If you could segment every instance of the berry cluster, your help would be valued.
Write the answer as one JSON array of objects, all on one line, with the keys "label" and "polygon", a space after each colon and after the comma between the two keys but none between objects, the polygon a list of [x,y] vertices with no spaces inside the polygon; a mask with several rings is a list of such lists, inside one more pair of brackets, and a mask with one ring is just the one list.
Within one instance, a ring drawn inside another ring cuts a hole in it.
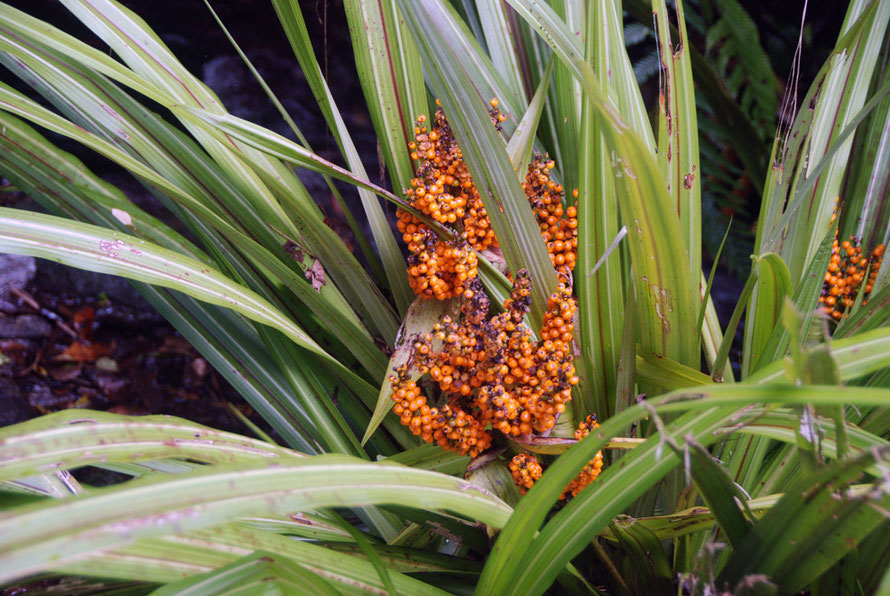
[{"label": "berry cluster", "polygon": [[[519,489],[521,494],[525,494],[542,475],[543,469],[538,459],[533,454],[521,453],[513,457],[509,465],[512,476]],[[573,498],[600,474],[603,464],[602,452],[598,452],[588,463],[577,477],[570,482],[560,495],[560,499],[565,499],[570,492]],[[590,431],[599,426],[595,415],[590,415],[579,426],[575,433],[575,438],[579,441],[588,435]]]},{"label": "berry cluster", "polygon": [[[603,458],[602,453],[600,450],[588,463],[582,470],[580,474],[568,485],[561,496],[561,498],[565,498],[566,494],[570,492],[573,497],[575,496],[589,484],[599,476],[603,466]],[[579,427],[575,432],[574,437],[579,441],[586,437],[592,430],[600,426],[598,423],[595,415],[589,415],[586,420],[580,423]]]},{"label": "berry cluster", "polygon": [[535,456],[525,453],[520,453],[513,457],[509,464],[509,468],[521,494],[525,494],[543,474],[543,470],[541,464]]},{"label": "berry cluster", "polygon": [[[426,117],[421,115],[416,121],[414,141],[408,144],[412,159],[418,162],[410,188],[404,192],[412,207],[438,222],[456,229],[456,238],[447,241],[437,238],[418,218],[403,210],[397,210],[397,226],[410,251],[408,262],[409,283],[416,294],[440,300],[460,296],[466,286],[466,281],[477,276],[477,259],[473,249],[481,251],[498,245],[490,220],[451,130],[443,111],[438,109],[432,127],[428,127]],[[562,208],[563,188],[549,178],[555,164],[544,156],[536,156],[530,165],[523,187],[534,211],[553,263],[564,282],[570,283],[569,271],[574,268],[577,251],[577,230],[576,207]],[[492,99],[489,113],[495,127],[499,126],[506,116],[499,113],[497,99]]]},{"label": "berry cluster", "polygon": [[[409,248],[408,269],[410,285],[416,294],[437,300],[462,297],[459,319],[447,317],[415,342],[410,360],[389,378],[393,391],[394,411],[414,434],[447,450],[476,457],[492,444],[490,428],[510,437],[550,431],[571,398],[571,388],[579,382],[573,365],[572,336],[576,305],[571,293],[572,274],[577,258],[577,207],[564,208],[564,188],[550,178],[555,163],[543,155],[533,158],[522,186],[534,214],[560,282],[548,301],[538,341],[522,323],[530,307],[530,282],[525,269],[516,273],[510,298],[504,302],[504,313],[489,316],[489,300],[477,277],[477,251],[499,247],[491,222],[443,112],[439,108],[429,128],[425,116],[419,116],[409,148],[416,163],[415,178],[405,194],[412,207],[433,220],[456,230],[453,240],[438,238],[420,219],[403,210],[397,211],[398,228]],[[540,463],[532,456],[516,456],[510,466],[524,493],[543,472]],[[413,370],[438,390],[444,405],[432,408],[411,374]],[[575,494],[596,475],[589,470],[565,489]],[[489,113],[495,128],[505,119],[493,99]]]},{"label": "berry cluster", "polygon": [[394,389],[392,399],[396,402],[392,410],[400,417],[401,423],[428,443],[436,442],[441,448],[475,457],[491,446],[491,437],[476,419],[466,414],[462,409],[446,404],[442,408],[428,407],[426,398],[421,393],[416,383],[406,376],[407,369],[397,369],[397,374],[389,377]]},{"label": "berry cluster", "polygon": [[852,307],[863,281],[865,281],[863,304],[866,304],[881,265],[885,248],[883,244],[878,245],[869,256],[865,254],[857,241],[853,237],[839,245],[837,238],[833,243],[830,261],[824,280],[823,288],[819,300],[824,312],[836,320],[840,320],[848,308]]},{"label": "berry cluster", "polygon": [[431,414],[415,383],[407,377],[408,365],[401,367],[391,378],[395,411],[413,432],[427,441],[436,440],[442,447],[473,455],[483,450],[478,446],[490,444],[490,437],[483,429],[488,425],[506,435],[517,436],[550,430],[571,397],[571,387],[579,382],[574,369],[571,345],[575,304],[570,289],[563,285],[550,298],[539,341],[534,341],[530,332],[523,324],[523,318],[530,308],[529,274],[522,269],[517,275],[510,298],[504,302],[504,312],[488,318],[489,300],[477,279],[468,280],[461,307],[460,322],[445,318],[415,343],[410,366],[436,383],[448,402],[449,412],[466,418],[467,438],[476,440],[463,446],[451,444],[447,447],[436,437],[434,425],[430,427],[424,417]]},{"label": "berry cluster", "polygon": [[535,156],[530,165],[523,188],[535,214],[543,238],[546,244],[554,267],[564,282],[569,283],[570,277],[569,272],[575,268],[577,254],[577,208],[573,205],[564,210],[562,204],[564,196],[563,187],[550,179],[550,172],[556,164],[545,156]]}]

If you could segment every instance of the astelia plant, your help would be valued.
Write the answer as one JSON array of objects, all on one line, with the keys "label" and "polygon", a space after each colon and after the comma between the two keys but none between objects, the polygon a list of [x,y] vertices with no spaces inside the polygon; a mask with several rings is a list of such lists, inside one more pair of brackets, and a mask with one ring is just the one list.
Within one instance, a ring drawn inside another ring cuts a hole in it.
[{"label": "astelia plant", "polygon": [[[142,19],[113,0],[60,0],[105,47],[101,49],[0,2],[0,61],[19,84],[0,83],[0,174],[39,201],[48,214],[0,208],[0,249],[124,276],[233,384],[287,445],[225,433],[176,419],[69,410],[0,430],[0,583],[22,584],[32,577],[60,576],[60,587],[146,592],[476,593],[480,594],[737,592],[888,593],[890,288],[887,264],[866,257],[887,242],[890,120],[887,30],[890,0],[852,0],[835,48],[803,102],[788,107],[768,158],[750,124],[724,127],[749,172],[764,181],[751,273],[727,330],[718,321],[702,271],[702,184],[696,92],[725,124],[746,115],[687,38],[684,3],[628,1],[628,15],[643,15],[657,45],[661,88],[651,119],[624,45],[622,2],[570,0],[347,0],[344,4],[358,70],[391,190],[370,181],[316,57],[297,1],[272,0],[276,14],[342,156],[341,166],[318,156],[283,109],[298,142],[230,114],[212,91],[184,67]],[[189,231],[185,237],[141,209],[46,137],[47,133],[68,138],[122,167],[142,182]],[[294,169],[322,173],[346,212],[367,268],[328,226]],[[438,156],[432,97],[439,101],[458,163],[441,184],[417,169]],[[134,479],[101,489],[79,483],[69,471],[86,465],[112,470]],[[468,242],[470,200],[493,232],[486,247]],[[541,361],[500,361],[499,352],[536,344],[544,350]],[[740,379],[728,360],[732,336],[745,317]],[[854,290],[840,269],[847,240],[862,282]],[[351,214],[333,180],[354,185],[363,212]],[[417,197],[445,190],[454,218]],[[460,407],[464,423],[434,428],[435,419]],[[444,371],[429,354],[464,359]],[[398,234],[382,200],[401,208]],[[823,313],[843,291],[844,308],[837,317]],[[431,280],[431,258],[452,277]],[[452,347],[484,343],[469,359]]]}]

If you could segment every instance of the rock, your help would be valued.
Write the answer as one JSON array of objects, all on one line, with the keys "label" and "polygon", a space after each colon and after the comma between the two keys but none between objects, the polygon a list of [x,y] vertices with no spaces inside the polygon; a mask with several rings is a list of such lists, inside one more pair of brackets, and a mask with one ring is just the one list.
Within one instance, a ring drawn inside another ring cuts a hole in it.
[{"label": "rock", "polygon": [[103,294],[114,300],[130,305],[139,309],[148,309],[152,308],[147,302],[125,278],[101,273],[77,269],[41,259],[35,282],[38,288],[57,294],[64,291],[72,292],[83,297],[96,297]]},{"label": "rock", "polygon": [[12,288],[21,289],[36,275],[36,263],[34,257],[20,255],[0,254],[0,310],[13,312],[15,308],[9,301]]},{"label": "rock", "polygon": [[31,411],[27,400],[22,394],[15,382],[10,378],[0,375],[0,427],[9,425],[28,420],[31,416]]},{"label": "rock", "polygon": [[32,338],[45,337],[49,336],[52,330],[51,324],[41,317],[36,315],[26,314],[15,317],[0,317],[0,338],[10,339],[13,338]]}]

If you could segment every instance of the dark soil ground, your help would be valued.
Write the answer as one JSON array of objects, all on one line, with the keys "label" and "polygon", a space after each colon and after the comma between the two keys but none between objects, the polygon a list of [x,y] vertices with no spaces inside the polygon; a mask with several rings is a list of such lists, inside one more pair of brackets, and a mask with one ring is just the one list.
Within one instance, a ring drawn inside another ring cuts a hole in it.
[{"label": "dark soil ground", "polygon": [[[250,431],[232,411],[230,403],[249,416],[254,414],[248,405],[165,320],[158,315],[125,281],[108,276],[73,270],[47,261],[1,255],[0,287],[7,286],[0,298],[0,425],[16,423],[37,415],[68,408],[91,408],[126,414],[168,414],[194,420],[213,427],[250,435]],[[36,273],[29,281],[27,272]]]}]

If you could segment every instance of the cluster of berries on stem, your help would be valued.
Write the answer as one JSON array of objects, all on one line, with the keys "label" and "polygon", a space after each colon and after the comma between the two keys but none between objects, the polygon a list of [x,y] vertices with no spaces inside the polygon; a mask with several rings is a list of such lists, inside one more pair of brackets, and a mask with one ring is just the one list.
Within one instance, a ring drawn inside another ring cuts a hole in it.
[{"label": "cluster of berries on stem", "polygon": [[[416,383],[409,376],[409,364],[398,367],[391,379],[396,412],[407,427],[427,441],[434,440],[444,448],[475,456],[492,443],[486,425],[511,437],[545,432],[551,429],[571,398],[571,388],[579,382],[574,369],[571,345],[575,304],[570,289],[563,285],[549,299],[540,338],[537,342],[522,321],[530,306],[529,280],[527,271],[521,270],[516,277],[510,298],[504,302],[504,312],[488,317],[489,300],[477,278],[470,280],[463,296],[460,321],[447,317],[414,343],[410,367],[436,384],[448,403],[440,410],[429,408]],[[435,434],[442,424],[453,428],[452,419],[461,421],[462,441],[446,440]],[[446,407],[451,419],[442,419]]]},{"label": "cluster of berries on stem", "polygon": [[[478,276],[476,252],[499,246],[487,212],[443,111],[439,109],[434,116],[432,126],[428,126],[426,117],[422,115],[415,122],[414,139],[409,145],[412,159],[416,161],[415,176],[405,193],[407,201],[417,210],[435,221],[454,230],[453,239],[440,239],[418,218],[403,209],[397,210],[397,227],[409,249],[408,266],[409,282],[416,295],[443,300],[461,295],[468,280]],[[534,213],[554,266],[563,280],[568,284],[577,256],[577,209],[573,206],[563,207],[564,189],[552,180],[550,174],[556,164],[545,156],[539,155],[534,157],[529,167],[523,187]],[[498,111],[498,100],[492,100],[489,115],[497,128],[506,117]]]},{"label": "cluster of berries on stem", "polygon": [[[536,456],[526,453],[519,453],[512,458],[508,467],[521,494],[525,494],[543,474],[543,467]],[[585,466],[579,475],[568,484],[560,495],[560,499],[566,499],[568,495],[574,497],[589,484],[599,476],[603,466],[603,458],[601,450]],[[581,440],[588,435],[591,431],[599,426],[595,415],[591,415],[581,423],[575,433],[576,440]]]},{"label": "cluster of berries on stem", "polygon": [[852,307],[864,282],[863,304],[867,304],[867,300],[872,291],[875,280],[880,269],[885,248],[881,243],[869,253],[865,253],[855,238],[851,237],[850,240],[840,243],[835,239],[832,247],[829,265],[825,275],[822,291],[819,300],[824,312],[835,320],[840,320],[848,309]]},{"label": "cluster of berries on stem", "polygon": [[[490,302],[478,278],[477,251],[500,248],[491,222],[442,109],[438,109],[430,126],[425,116],[418,117],[410,149],[416,173],[404,195],[414,209],[453,232],[448,238],[440,237],[418,217],[402,209],[397,211],[397,226],[409,250],[408,265],[409,282],[416,295],[437,300],[461,298],[460,314],[456,320],[446,316],[427,334],[416,338],[409,359],[390,376],[394,412],[412,433],[445,449],[475,457],[491,447],[494,430],[510,437],[549,433],[571,398],[572,387],[579,382],[574,369],[572,344],[576,304],[572,294],[572,274],[577,258],[577,207],[564,205],[564,188],[550,177],[555,165],[545,154],[534,156],[522,185],[559,278],[558,290],[549,296],[538,340],[523,322],[531,303],[528,271],[516,271],[512,290],[501,314],[489,315]],[[509,466],[524,493],[542,473],[541,465],[533,455],[517,456]],[[595,477],[603,463],[599,454],[565,491],[574,495]],[[505,119],[492,99],[489,114],[496,129]],[[431,405],[428,390],[437,387],[438,405]]]}]

